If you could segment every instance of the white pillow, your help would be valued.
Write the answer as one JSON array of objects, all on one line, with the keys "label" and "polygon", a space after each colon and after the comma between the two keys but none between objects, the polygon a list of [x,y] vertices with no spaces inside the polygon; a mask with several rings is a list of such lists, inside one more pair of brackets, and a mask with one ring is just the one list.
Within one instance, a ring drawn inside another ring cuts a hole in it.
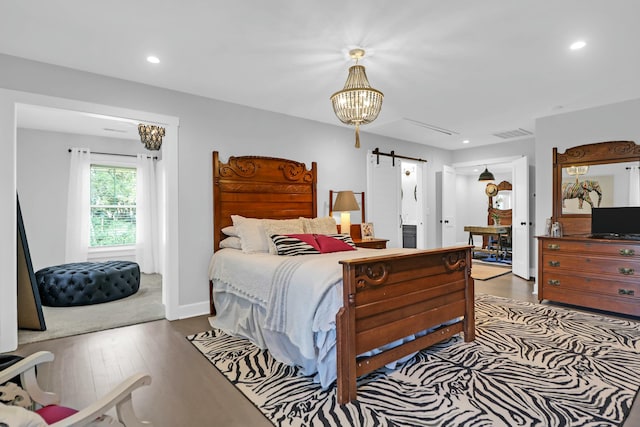
[{"label": "white pillow", "polygon": [[268,243],[263,224],[262,219],[248,218],[238,215],[231,215],[232,220],[241,241],[241,245],[243,253],[265,253],[269,252],[269,243]]},{"label": "white pillow", "polygon": [[337,234],[337,227],[335,219],[332,217],[328,216],[326,217],[320,217],[311,219],[301,217],[300,219],[303,225],[304,233],[309,234]]},{"label": "white pillow", "polygon": [[242,248],[241,243],[241,239],[238,237],[228,237],[224,239],[219,244],[220,248],[228,248],[241,250]]},{"label": "white pillow", "polygon": [[264,219],[263,224],[265,231],[265,235],[267,239],[269,248],[269,253],[274,254],[278,253],[277,249],[271,237],[273,235],[298,234],[303,234],[304,232],[302,222],[298,219],[276,220]]},{"label": "white pillow", "polygon": [[226,227],[225,227],[221,230],[224,235],[231,237],[238,237],[238,234],[236,228],[233,226],[228,226]]}]

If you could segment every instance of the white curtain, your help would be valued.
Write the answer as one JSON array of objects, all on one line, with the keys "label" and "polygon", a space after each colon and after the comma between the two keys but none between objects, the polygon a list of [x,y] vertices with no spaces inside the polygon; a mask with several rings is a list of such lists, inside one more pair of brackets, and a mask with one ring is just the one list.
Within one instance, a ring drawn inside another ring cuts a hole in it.
[{"label": "white curtain", "polygon": [[71,151],[67,207],[67,217],[65,251],[65,263],[79,262],[83,262],[87,260],[89,241],[90,197],[90,149],[73,147]]},{"label": "white curtain", "polygon": [[154,160],[149,156],[142,154],[137,154],[137,168],[136,233],[136,260],[139,265],[142,272],[147,273],[158,273],[160,270],[159,253],[159,223],[158,210],[157,187],[155,167]]},{"label": "white curtain", "polygon": [[640,167],[634,166],[629,169],[629,206],[640,206]]}]

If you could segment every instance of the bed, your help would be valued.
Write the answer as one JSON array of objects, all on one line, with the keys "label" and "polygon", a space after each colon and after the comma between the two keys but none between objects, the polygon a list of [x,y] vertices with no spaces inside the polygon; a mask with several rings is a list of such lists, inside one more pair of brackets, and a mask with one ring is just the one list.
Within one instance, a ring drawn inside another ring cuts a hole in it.
[{"label": "bed", "polygon": [[213,204],[214,251],[209,270],[210,306],[213,326],[233,335],[246,337],[285,363],[298,366],[303,374],[313,374],[324,388],[336,381],[338,402],[344,404],[357,398],[357,378],[385,366],[392,367],[395,361],[405,360],[419,350],[463,332],[467,342],[475,339],[474,284],[471,275],[471,246],[466,245],[428,250],[404,249],[362,249],[303,256],[280,256],[263,252],[249,253],[242,247],[228,247],[228,231],[238,218],[247,221],[257,219],[288,220],[317,219],[317,166],[314,161],[309,170],[305,164],[291,160],[256,156],[230,157],[226,163],[220,160],[218,152],[213,152]]}]

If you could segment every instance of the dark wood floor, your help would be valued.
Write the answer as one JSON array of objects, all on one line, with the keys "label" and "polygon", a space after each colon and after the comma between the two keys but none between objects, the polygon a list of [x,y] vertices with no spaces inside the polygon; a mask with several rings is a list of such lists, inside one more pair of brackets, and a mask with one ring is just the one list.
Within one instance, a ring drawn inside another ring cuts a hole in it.
[{"label": "dark wood floor", "polygon": [[[140,418],[152,421],[155,427],[174,427],[181,426],[268,427],[272,424],[237,390],[186,340],[185,336],[206,330],[210,327],[206,315],[194,318],[170,322],[163,320],[98,332],[23,345],[18,348],[17,354],[26,355],[39,350],[52,351],[56,356],[55,361],[39,370],[39,378],[46,389],[59,392],[64,405],[80,408],[106,393],[119,382],[135,372],[146,372],[152,375],[152,384],[134,392],[134,406]],[[533,283],[509,274],[487,281],[475,281],[476,292],[535,302],[537,298],[532,294]],[[626,422],[627,427],[640,426],[640,409],[636,403],[631,418]]]}]

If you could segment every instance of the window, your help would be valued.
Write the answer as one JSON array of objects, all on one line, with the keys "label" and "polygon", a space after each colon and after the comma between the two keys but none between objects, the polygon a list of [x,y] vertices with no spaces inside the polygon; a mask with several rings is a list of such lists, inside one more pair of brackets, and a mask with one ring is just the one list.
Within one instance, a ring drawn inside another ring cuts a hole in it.
[{"label": "window", "polygon": [[135,245],[136,241],[136,168],[91,164],[90,172],[90,247],[98,247],[128,245]]}]

